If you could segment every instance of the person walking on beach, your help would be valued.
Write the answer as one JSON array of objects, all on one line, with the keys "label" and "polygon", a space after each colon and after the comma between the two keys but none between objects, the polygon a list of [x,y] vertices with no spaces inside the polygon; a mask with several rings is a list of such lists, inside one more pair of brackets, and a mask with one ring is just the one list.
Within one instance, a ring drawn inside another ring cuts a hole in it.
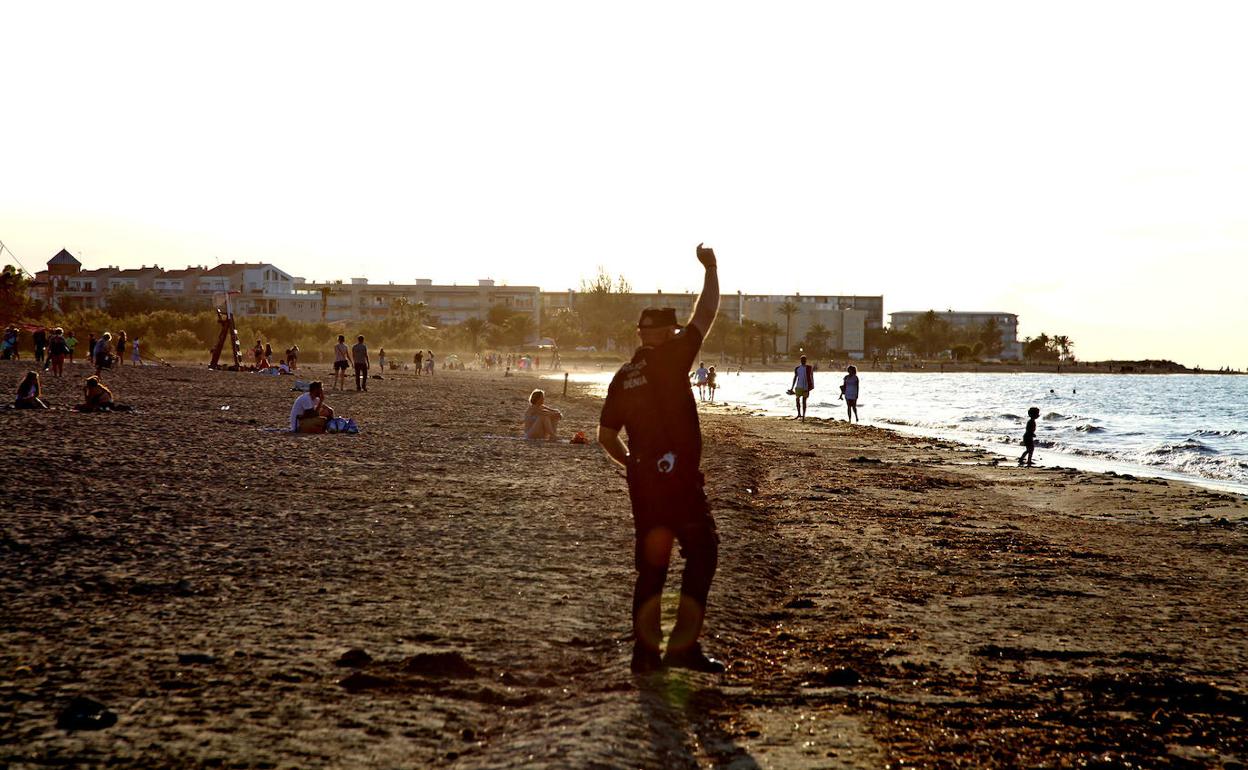
[{"label": "person walking on beach", "polygon": [[349,359],[349,350],[346,344],[344,335],[338,335],[337,342],[334,348],[335,359],[334,364],[334,388],[338,390],[345,390],[345,375],[350,364]]},{"label": "person walking on beach", "polygon": [[425,366],[426,374],[433,376],[435,369],[435,364],[433,350],[427,350],[426,353]]},{"label": "person walking on beach", "polygon": [[[650,673],[665,665],[710,673],[724,672],[724,664],[705,655],[699,642],[710,585],[717,565],[719,535],[703,489],[704,478],[699,469],[702,444],[697,408],[687,378],[702,342],[715,320],[720,297],[716,258],[713,250],[698,244],[696,255],[705,270],[704,285],[688,324],[682,330],[673,308],[647,308],[637,322],[641,345],[631,360],[618,370],[609,387],[600,418],[598,438],[608,456],[626,469],[635,533],[634,563],[638,573],[633,593],[633,652],[630,668],[636,674]],[[660,603],[674,540],[680,544],[685,563],[676,623],[662,658],[659,651],[662,640]],[[621,429],[627,431],[627,446],[619,437]]]},{"label": "person walking on beach", "polygon": [[706,391],[709,372],[704,363],[700,361],[694,376],[695,383],[697,387],[700,401],[706,401]]},{"label": "person walking on beach", "polygon": [[1037,425],[1036,421],[1040,414],[1039,407],[1031,407],[1028,411],[1029,420],[1026,424],[1024,435],[1022,440],[1022,444],[1025,448],[1018,460],[1018,466],[1032,467],[1035,444],[1035,437]]},{"label": "person walking on beach", "polygon": [[103,369],[109,367],[111,354],[110,348],[111,340],[111,333],[106,331],[96,343],[92,353],[96,370],[97,379],[101,374]]},{"label": "person walking on beach", "polygon": [[847,415],[847,422],[851,421],[861,421],[858,417],[857,404],[859,393],[859,379],[857,375],[857,368],[853,365],[847,367],[847,375],[843,378],[843,382],[840,387],[841,393],[841,397],[846,401]]},{"label": "person walking on beach", "polygon": [[140,366],[143,364],[140,352],[140,341],[136,337],[132,342],[132,364],[135,366]]},{"label": "person walking on beach", "polygon": [[386,356],[385,352],[384,347],[379,349],[379,367],[382,372],[383,377],[386,370]]},{"label": "person walking on beach", "polygon": [[804,421],[806,415],[808,395],[813,390],[814,374],[813,367],[807,363],[807,357],[803,354],[799,359],[799,365],[795,367],[793,380],[788,392],[796,397],[797,419]]},{"label": "person walking on beach", "polygon": [[119,367],[124,366],[124,358],[128,338],[125,331],[121,329],[118,333],[113,344],[113,351],[115,354],[115,361]]},{"label": "person walking on beach", "polygon": [[35,359],[37,364],[42,364],[44,360],[48,336],[46,328],[41,327],[34,332],[32,336],[35,349]]},{"label": "person walking on beach", "polygon": [[261,362],[264,357],[264,347],[261,340],[257,339],[252,351],[255,362],[255,368],[261,368]]},{"label": "person walking on beach", "polygon": [[49,341],[49,348],[48,365],[45,369],[50,368],[54,376],[59,377],[63,376],[63,368],[65,357],[72,354],[72,349],[69,345],[61,327],[56,327]]},{"label": "person walking on beach", "polygon": [[422,372],[423,364],[422,365],[423,357],[423,350],[417,350],[413,356],[413,362],[416,376],[420,376]]},{"label": "person walking on beach", "polygon": [[357,337],[357,342],[352,348],[352,359],[354,363],[354,370],[356,391],[367,391],[368,372],[370,364],[368,349],[365,343],[363,334]]},{"label": "person walking on beach", "polygon": [[717,376],[716,368],[713,364],[708,370],[707,381],[707,388],[709,392],[709,403],[715,403],[715,393],[717,386],[716,380]]}]

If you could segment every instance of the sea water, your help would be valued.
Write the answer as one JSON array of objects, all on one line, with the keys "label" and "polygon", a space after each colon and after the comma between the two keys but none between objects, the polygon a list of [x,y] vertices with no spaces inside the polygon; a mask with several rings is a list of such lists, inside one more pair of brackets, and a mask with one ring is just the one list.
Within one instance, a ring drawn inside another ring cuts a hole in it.
[{"label": "sea water", "polygon": [[[1001,373],[891,373],[860,371],[859,414],[863,423],[978,445],[1016,458],[1030,407],[1038,407],[1036,458],[1040,463],[1181,479],[1248,495],[1248,376],[1204,375],[1144,375]],[[794,398],[785,394],[792,381],[792,372],[719,372],[716,400],[768,415],[794,415]],[[809,417],[845,419],[846,409],[838,397],[843,372],[818,371],[808,405]],[[593,384],[604,394],[612,374],[605,373],[572,375],[574,380]]]}]

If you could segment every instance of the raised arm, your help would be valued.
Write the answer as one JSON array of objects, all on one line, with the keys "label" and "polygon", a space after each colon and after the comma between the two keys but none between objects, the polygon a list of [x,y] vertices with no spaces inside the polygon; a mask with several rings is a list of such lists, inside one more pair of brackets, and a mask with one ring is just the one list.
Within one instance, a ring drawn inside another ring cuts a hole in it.
[{"label": "raised arm", "polygon": [[689,325],[697,327],[703,338],[707,336],[718,312],[720,296],[716,257],[712,249],[699,244],[697,248],[697,257],[705,270],[704,285],[695,306]]}]

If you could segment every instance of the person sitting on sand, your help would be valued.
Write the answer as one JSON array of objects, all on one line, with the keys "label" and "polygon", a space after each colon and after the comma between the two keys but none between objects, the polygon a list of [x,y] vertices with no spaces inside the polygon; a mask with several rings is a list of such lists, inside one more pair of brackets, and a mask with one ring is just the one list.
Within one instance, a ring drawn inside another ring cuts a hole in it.
[{"label": "person sitting on sand", "polygon": [[77,407],[78,411],[85,412],[99,412],[112,410],[114,403],[113,393],[95,376],[86,378],[84,390],[84,403]]},{"label": "person sitting on sand", "polygon": [[45,409],[49,408],[48,404],[41,399],[41,388],[39,376],[37,371],[28,371],[19,385],[15,402],[15,407],[19,409]]},{"label": "person sitting on sand", "polygon": [[545,396],[544,391],[537,389],[531,392],[529,399],[530,404],[526,411],[524,417],[524,435],[525,439],[546,440],[555,440],[558,422],[562,419],[562,412],[544,405]]},{"label": "person sitting on sand", "polygon": [[324,433],[327,420],[334,416],[334,410],[324,402],[323,384],[319,381],[314,381],[309,384],[308,392],[301,394],[295,401],[292,407],[290,417],[290,432],[305,433]]}]

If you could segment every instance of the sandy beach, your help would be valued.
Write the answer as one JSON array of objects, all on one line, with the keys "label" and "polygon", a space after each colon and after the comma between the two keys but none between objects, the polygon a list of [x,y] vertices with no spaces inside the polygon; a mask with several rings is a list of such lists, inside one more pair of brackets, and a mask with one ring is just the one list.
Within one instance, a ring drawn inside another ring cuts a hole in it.
[{"label": "sandy beach", "polygon": [[[292,379],[179,367],[116,370],[104,376],[132,414],[0,411],[9,474],[0,516],[0,767],[353,768],[641,767],[650,768],[1243,767],[1248,761],[1248,503],[1241,497],[1175,483],[1046,467],[1016,469],[979,450],[842,422],[751,417],[724,406],[704,408],[705,474],[722,541],[704,642],[730,664],[723,677],[672,671],[637,680],[628,672],[632,534],[624,479],[597,447],[519,441],[520,416],[537,378],[468,372],[372,380],[369,394],[329,393],[330,404],[362,426],[359,436],[286,434]],[[564,412],[562,431],[594,431],[601,402],[574,387],[567,397],[552,383],[548,403]],[[45,395],[56,404],[73,403],[88,370],[80,364],[63,381],[44,377]],[[29,362],[2,362],[0,380],[11,392]]]}]

